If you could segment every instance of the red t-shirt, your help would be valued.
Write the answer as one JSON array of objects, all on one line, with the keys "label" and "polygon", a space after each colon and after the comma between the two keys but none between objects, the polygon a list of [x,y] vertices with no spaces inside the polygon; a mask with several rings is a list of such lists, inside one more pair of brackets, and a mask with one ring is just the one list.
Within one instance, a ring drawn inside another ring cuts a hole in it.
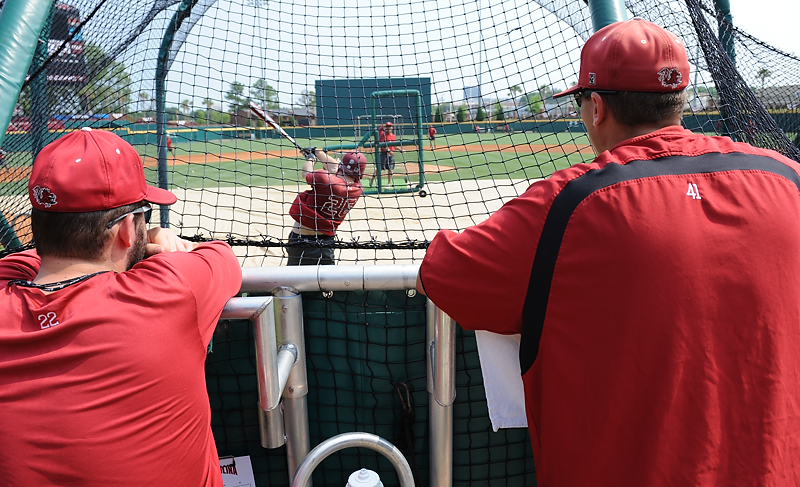
[{"label": "red t-shirt", "polygon": [[527,411],[539,485],[798,485],[800,481],[800,328],[800,166],[779,154],[719,137],[705,137],[674,126],[623,142],[591,163],[572,166],[536,183],[482,223],[457,234],[444,229],[434,238],[421,265],[420,276],[427,295],[463,327],[507,334],[522,333],[520,355]]},{"label": "red t-shirt", "polygon": [[[393,142],[397,140],[396,135],[393,133],[387,134],[381,130],[379,138],[380,142]],[[381,152],[394,152],[394,148],[392,145],[388,147],[381,147]]]},{"label": "red t-shirt", "polygon": [[324,170],[317,170],[306,175],[306,180],[313,188],[299,193],[291,206],[289,214],[296,221],[307,228],[315,230],[325,235],[334,236],[337,229],[351,209],[355,206],[363,191],[360,181],[349,183],[343,177],[331,174]]},{"label": "red t-shirt", "polygon": [[0,486],[43,485],[122,486],[168,485],[172,487],[222,486],[217,452],[210,425],[210,409],[205,380],[206,349],[226,301],[241,289],[241,267],[228,244],[211,241],[190,252],[164,253],[145,259],[126,272],[101,274],[48,295],[34,288],[6,284],[11,279],[33,280],[39,268],[39,258],[32,250],[0,259],[0,465],[5,465]]},{"label": "red t-shirt", "polygon": [[429,137],[434,137],[437,132],[435,128],[433,127],[429,127],[428,131]]}]

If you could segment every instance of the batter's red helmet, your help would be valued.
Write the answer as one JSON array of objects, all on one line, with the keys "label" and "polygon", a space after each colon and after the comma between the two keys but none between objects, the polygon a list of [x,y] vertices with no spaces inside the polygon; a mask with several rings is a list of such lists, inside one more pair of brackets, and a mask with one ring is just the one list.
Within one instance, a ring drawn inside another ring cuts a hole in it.
[{"label": "batter's red helmet", "polygon": [[360,179],[363,175],[366,169],[367,161],[365,155],[360,152],[349,152],[345,154],[339,167],[339,171],[346,175]]},{"label": "batter's red helmet", "polygon": [[391,122],[387,122],[384,124],[388,127],[392,127],[393,125],[393,123]]}]

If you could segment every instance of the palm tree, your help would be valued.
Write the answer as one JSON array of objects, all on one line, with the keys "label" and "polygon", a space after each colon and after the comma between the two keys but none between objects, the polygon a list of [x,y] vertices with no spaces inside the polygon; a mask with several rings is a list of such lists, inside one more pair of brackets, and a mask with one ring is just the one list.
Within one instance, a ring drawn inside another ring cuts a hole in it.
[{"label": "palm tree", "polygon": [[516,116],[517,114],[518,117],[516,104],[517,96],[517,95],[523,91],[520,87],[519,85],[514,85],[509,88],[509,92],[510,96],[511,97],[514,104],[514,110]]},{"label": "palm tree", "polygon": [[186,99],[184,99],[180,104],[181,111],[184,112],[184,120],[186,120],[188,115],[190,111],[190,107],[192,103],[192,100]]},{"label": "palm tree", "polygon": [[206,125],[210,125],[210,111],[214,104],[214,102],[210,97],[206,97],[201,101],[202,105],[206,107]]},{"label": "palm tree", "polygon": [[761,86],[762,90],[763,90],[765,86],[765,82],[767,78],[771,77],[772,73],[769,69],[765,68],[761,68],[757,73],[757,77],[761,82]]},{"label": "palm tree", "polygon": [[139,99],[141,103],[142,102],[145,108],[141,111],[145,111],[149,101],[150,101],[150,97],[149,93],[145,91],[140,91],[138,97],[139,95]]}]

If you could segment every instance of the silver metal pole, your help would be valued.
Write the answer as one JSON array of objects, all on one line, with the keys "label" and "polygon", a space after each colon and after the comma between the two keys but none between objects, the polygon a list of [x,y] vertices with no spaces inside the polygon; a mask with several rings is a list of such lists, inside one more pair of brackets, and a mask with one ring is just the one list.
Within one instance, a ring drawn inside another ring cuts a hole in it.
[{"label": "silver metal pole", "polygon": [[282,394],[284,405],[284,423],[286,434],[287,460],[290,478],[294,478],[296,472],[310,450],[310,438],[308,424],[308,415],[307,400],[308,386],[306,366],[302,302],[302,297],[292,289],[286,288],[273,289],[274,308],[276,321],[276,331],[277,341],[282,345],[293,345],[297,351],[297,367],[292,367]]},{"label": "silver metal pole", "polygon": [[[256,338],[257,383],[259,396],[259,428],[262,447],[271,449],[281,447],[285,442],[283,414],[278,406],[282,389],[288,376],[286,371],[282,380],[276,358],[277,347],[276,342],[275,317],[272,297],[237,297],[229,300],[223,310],[221,319],[247,319],[254,322],[254,326]],[[289,350],[282,351],[283,354],[295,359],[297,353]]]},{"label": "silver metal pole", "polygon": [[346,448],[355,447],[369,448],[382,454],[390,461],[397,471],[401,487],[415,487],[413,475],[407,461],[401,452],[390,442],[374,434],[353,432],[338,435],[322,442],[310,452],[298,470],[291,487],[304,487],[310,484],[311,475],[318,465],[331,454]]},{"label": "silver metal pole", "polygon": [[243,268],[242,292],[269,292],[281,288],[289,288],[296,292],[368,290],[406,290],[415,288],[419,265],[398,265],[396,266],[305,266],[250,268]]},{"label": "silver metal pole", "polygon": [[276,408],[279,404],[281,393],[277,379],[278,374],[277,359],[277,348],[275,322],[275,317],[272,300],[266,302],[263,309],[259,311],[258,317],[255,321],[255,338],[257,373],[260,394],[259,399],[261,408],[266,411]]},{"label": "silver metal pole", "polygon": [[427,359],[429,372],[428,391],[431,395],[429,403],[430,483],[431,487],[450,487],[452,483],[453,461],[453,430],[452,407],[455,397],[455,322],[428,299],[427,306],[427,332],[429,352]]}]

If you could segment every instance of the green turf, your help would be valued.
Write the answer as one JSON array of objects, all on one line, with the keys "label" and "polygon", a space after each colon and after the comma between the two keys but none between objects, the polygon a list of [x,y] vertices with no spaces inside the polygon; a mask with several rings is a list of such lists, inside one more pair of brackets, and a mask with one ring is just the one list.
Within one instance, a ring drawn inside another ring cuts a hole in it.
[{"label": "green turf", "polygon": [[[460,134],[437,137],[437,151],[423,150],[424,163],[452,166],[457,170],[425,175],[427,181],[448,181],[470,179],[529,179],[546,177],[556,170],[593,159],[592,154],[578,154],[578,145],[589,145],[585,134],[486,133],[480,134]],[[285,157],[247,160],[230,160],[185,164],[173,164],[172,153],[168,158],[168,171],[171,188],[193,188],[237,186],[269,186],[276,187],[304,185],[301,175],[302,158],[287,141],[281,139],[251,140],[231,139],[212,144],[196,143],[175,143],[175,156],[206,154],[217,155],[244,152],[284,151]],[[409,166],[417,166],[416,151],[407,147],[405,155],[397,151],[398,172],[403,173],[403,158]],[[334,141],[318,139],[298,139],[299,145],[321,147],[335,143],[351,143],[352,141]],[[554,146],[564,144],[562,149],[530,153],[527,144]],[[142,155],[157,157],[156,146],[136,147]],[[496,144],[519,146],[519,152],[497,152]],[[146,168],[146,177],[153,185],[157,180],[156,168]],[[469,154],[458,146],[484,144],[484,150],[470,148]],[[418,183],[419,175],[408,176],[409,183]],[[374,161],[374,152],[368,151],[368,161]],[[445,146],[454,146],[446,151]]]}]

